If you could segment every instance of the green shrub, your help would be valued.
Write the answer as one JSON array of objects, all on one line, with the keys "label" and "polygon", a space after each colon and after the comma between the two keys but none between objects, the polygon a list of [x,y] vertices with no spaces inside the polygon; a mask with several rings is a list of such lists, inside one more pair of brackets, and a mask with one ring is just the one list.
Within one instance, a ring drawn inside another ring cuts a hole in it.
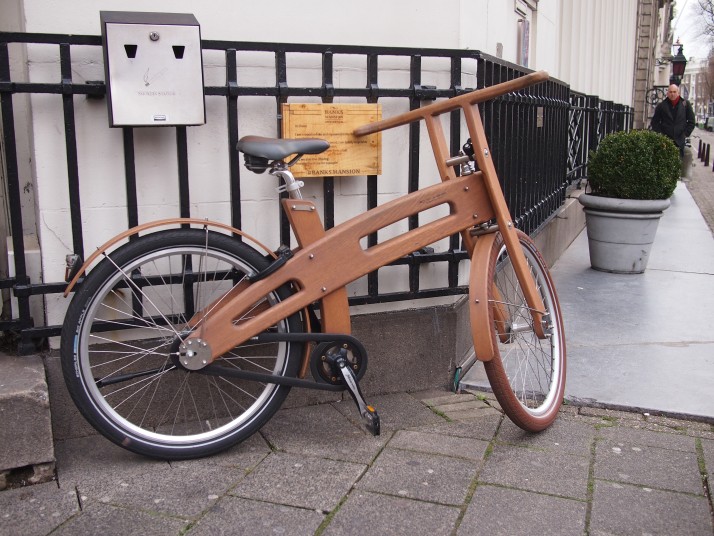
[{"label": "green shrub", "polygon": [[588,164],[588,178],[593,194],[605,197],[646,200],[669,198],[673,193],[680,175],[681,166],[679,149],[670,139],[661,134],[646,130],[632,130],[627,132],[621,131],[606,136],[599,145],[596,151],[591,151]]}]

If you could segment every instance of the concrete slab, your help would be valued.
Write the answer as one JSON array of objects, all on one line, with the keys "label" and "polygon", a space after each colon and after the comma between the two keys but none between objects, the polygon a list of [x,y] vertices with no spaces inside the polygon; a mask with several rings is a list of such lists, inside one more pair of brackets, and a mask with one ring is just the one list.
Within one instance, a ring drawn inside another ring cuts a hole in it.
[{"label": "concrete slab", "polygon": [[149,513],[98,503],[89,507],[80,514],[51,534],[55,535],[68,536],[99,534],[107,535],[118,534],[129,536],[145,536],[147,532],[147,527],[151,527],[151,534],[161,536],[174,536],[187,526],[187,521],[163,516],[154,515]]},{"label": "concrete slab", "polygon": [[595,436],[595,431],[592,425],[574,421],[561,416],[547,429],[540,433],[535,434],[524,431],[516,426],[507,419],[503,423],[498,433],[497,440],[530,448],[546,450],[582,456],[588,456],[592,447]]},{"label": "concrete slab", "polygon": [[[48,393],[43,362],[38,356],[16,357],[0,353],[0,446],[0,472],[35,465],[54,463],[54,454]],[[52,478],[52,469],[47,472],[48,478]]]},{"label": "concrete slab", "polygon": [[[581,404],[633,409],[642,412],[694,416],[714,422],[714,399],[709,393],[714,382],[714,339],[707,297],[714,295],[714,238],[685,184],[680,182],[672,199],[672,204],[661,220],[647,270],[644,274],[622,275],[599,272],[590,268],[586,231],[582,232],[551,269],[564,317],[568,354],[566,399]],[[478,362],[464,379],[464,385],[489,388],[483,367]]]},{"label": "concrete slab", "polygon": [[389,439],[388,433],[375,437],[368,432],[365,427],[354,424],[345,418],[332,404],[281,410],[262,428],[261,432],[275,449],[290,453],[311,456],[321,456],[337,460],[366,464],[371,462]]},{"label": "concrete slab", "polygon": [[696,453],[696,445],[695,438],[671,428],[656,425],[656,431],[647,427],[654,423],[648,423],[641,425],[615,426],[598,429],[598,439],[603,443],[622,444],[631,447],[651,447],[690,453]]},{"label": "concrete slab", "polygon": [[620,275],[597,272],[589,267],[586,232],[581,234],[552,269],[566,325],[568,357],[567,399],[653,411],[714,418],[714,399],[708,395],[714,382],[714,340],[710,313],[704,296],[714,295],[714,240],[686,186],[680,183],[660,224],[647,271],[639,275]]},{"label": "concrete slab", "polygon": [[621,447],[608,444],[598,443],[596,453],[595,470],[594,474],[596,479],[640,485],[647,487],[703,495],[703,489],[695,455],[648,447]]},{"label": "concrete slab", "polygon": [[458,508],[402,498],[375,494],[363,491],[354,491],[336,514],[323,534],[327,536],[345,536],[359,534],[418,536],[429,536],[449,534],[453,531],[460,513]]},{"label": "concrete slab", "polygon": [[[695,444],[694,438],[660,433],[651,433],[622,429],[610,434],[597,442],[595,456],[594,475],[596,479],[641,485],[647,487],[700,495],[704,495],[696,450],[683,451],[680,447],[679,438],[686,439],[694,448]],[[655,447],[648,444],[653,442],[667,444],[670,439],[674,448]],[[652,441],[642,441],[643,435],[658,439]]]},{"label": "concrete slab", "polygon": [[[584,533],[587,506],[585,502],[511,489],[485,485],[479,485],[469,506],[457,533],[458,535],[471,536],[481,535],[530,536],[534,534],[547,534],[552,536],[580,534]],[[548,512],[547,516],[542,514]]]},{"label": "concrete slab", "polygon": [[[705,313],[707,305],[703,297],[714,291],[714,275],[692,272],[660,270],[649,266],[645,273],[630,275],[600,272],[590,268],[587,250],[587,237],[583,232],[552,270],[564,318],[569,354],[572,355],[571,345],[590,346],[678,343],[693,343],[714,342],[710,332],[711,320]],[[656,241],[652,250],[657,249],[660,244]],[[701,314],[697,314],[697,307],[702,307]]]},{"label": "concrete slab", "polygon": [[360,491],[354,491],[337,513],[323,534],[327,536],[345,536],[355,534],[382,534],[410,536],[433,536],[437,534],[448,534],[452,532],[460,513],[458,508],[425,502]]},{"label": "concrete slab", "polygon": [[616,534],[712,534],[712,522],[707,501],[702,497],[616,483],[596,481],[595,485],[589,535],[602,536]]},{"label": "concrete slab", "polygon": [[212,507],[190,532],[191,536],[205,536],[230,535],[239,533],[254,536],[272,536],[279,534],[301,536],[313,535],[322,522],[325,516],[315,511],[227,496]]},{"label": "concrete slab", "polygon": [[573,343],[568,347],[569,365],[565,397],[576,403],[600,403],[620,408],[628,408],[635,411],[652,413],[663,412],[670,415],[684,415],[714,418],[714,399],[711,395],[711,387],[714,383],[714,343],[679,346],[651,343],[626,345],[582,346]]},{"label": "concrete slab", "polygon": [[22,488],[3,491],[0,495],[0,536],[13,536],[21,534],[25,536],[44,536],[76,514],[80,511],[78,498],[74,489],[60,489],[55,482],[51,482]]},{"label": "concrete slab", "polygon": [[356,486],[360,490],[369,491],[451,505],[463,505],[469,489],[480,463],[441,456],[386,448]]},{"label": "concrete slab", "polygon": [[553,451],[544,451],[504,444],[497,444],[488,458],[484,468],[479,477],[479,481],[528,491],[532,491],[576,499],[585,500],[587,495],[589,467],[589,457],[571,455]]},{"label": "concrete slab", "polygon": [[409,430],[399,430],[389,443],[388,447],[432,454],[439,454],[478,462],[482,460],[489,443],[484,441],[448,436],[440,434]]},{"label": "concrete slab", "polygon": [[230,494],[240,497],[329,512],[335,507],[366,469],[364,465],[292,454],[274,453],[267,458],[234,489]]},{"label": "concrete slab", "polygon": [[435,434],[465,438],[480,439],[487,441],[491,441],[503,418],[503,414],[485,414],[480,417],[461,421],[448,422],[428,425],[415,428],[417,430]]},{"label": "concrete slab", "polygon": [[[428,424],[444,422],[444,418],[436,414],[414,397],[406,393],[393,394],[370,397],[366,401],[375,407],[380,416],[382,433],[402,428],[409,428]],[[362,427],[362,421],[355,404],[351,399],[346,401],[332,404],[337,410],[357,425]]]}]

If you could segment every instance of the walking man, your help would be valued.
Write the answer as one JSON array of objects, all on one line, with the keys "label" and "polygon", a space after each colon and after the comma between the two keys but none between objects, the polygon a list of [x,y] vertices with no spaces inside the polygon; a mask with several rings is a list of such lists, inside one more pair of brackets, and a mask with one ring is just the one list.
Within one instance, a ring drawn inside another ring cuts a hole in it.
[{"label": "walking man", "polygon": [[671,139],[678,147],[680,151],[680,157],[684,156],[685,139],[691,135],[695,125],[695,116],[691,104],[680,97],[679,88],[676,84],[671,84],[668,89],[667,94],[667,98],[656,106],[654,114],[652,118],[650,127],[653,131],[664,134]]}]

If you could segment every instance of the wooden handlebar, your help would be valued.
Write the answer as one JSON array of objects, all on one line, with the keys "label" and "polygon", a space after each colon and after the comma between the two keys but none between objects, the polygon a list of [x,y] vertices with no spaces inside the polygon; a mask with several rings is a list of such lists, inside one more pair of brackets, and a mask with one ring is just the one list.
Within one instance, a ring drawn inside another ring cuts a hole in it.
[{"label": "wooden handlebar", "polygon": [[435,103],[383,120],[361,126],[353,131],[354,135],[360,137],[420,120],[430,116],[434,117],[469,105],[473,105],[496,98],[501,95],[516,91],[546,80],[550,77],[546,71],[538,71],[512,80],[457,96],[444,101]]}]

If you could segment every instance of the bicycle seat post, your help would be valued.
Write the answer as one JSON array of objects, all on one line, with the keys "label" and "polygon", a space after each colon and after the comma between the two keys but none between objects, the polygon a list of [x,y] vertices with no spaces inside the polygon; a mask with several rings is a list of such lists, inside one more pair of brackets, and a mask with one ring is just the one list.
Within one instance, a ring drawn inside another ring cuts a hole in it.
[{"label": "bicycle seat post", "polygon": [[284,183],[278,189],[279,192],[287,191],[290,198],[293,199],[302,199],[300,188],[304,186],[304,182],[295,179],[287,164],[281,160],[273,162],[269,171],[269,173],[282,179]]}]

